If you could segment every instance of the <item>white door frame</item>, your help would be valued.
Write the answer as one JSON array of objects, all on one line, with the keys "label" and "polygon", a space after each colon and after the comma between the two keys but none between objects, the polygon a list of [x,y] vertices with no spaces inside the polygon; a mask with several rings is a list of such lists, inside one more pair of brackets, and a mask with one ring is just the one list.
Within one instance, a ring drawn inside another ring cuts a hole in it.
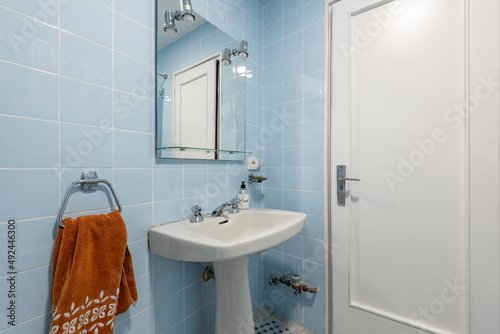
[{"label": "white door frame", "polygon": [[[470,177],[468,202],[470,227],[469,234],[469,264],[468,281],[469,307],[468,332],[472,334],[496,334],[500,332],[500,273],[498,269],[500,258],[500,246],[498,242],[500,238],[500,212],[498,207],[500,202],[500,138],[499,133],[500,115],[500,95],[497,89],[490,101],[470,116],[468,127],[469,145],[469,173]],[[492,74],[498,80],[500,53],[500,4],[492,0],[466,0],[466,19],[468,23],[468,47],[466,73],[468,80],[467,95],[473,97],[479,78]],[[330,14],[336,2],[350,0],[326,0],[324,10],[324,35],[325,39],[324,62],[324,153],[325,160],[324,177],[327,186],[324,194],[325,244],[325,333],[330,334],[334,333],[332,274],[332,246],[331,225],[332,199],[335,189],[332,185],[331,164],[331,118],[330,114],[331,36],[332,23]],[[491,130],[491,137],[486,142],[473,140],[477,137],[485,139],[478,135]],[[491,74],[491,64],[495,64]],[[491,40],[497,41],[492,45]],[[490,265],[496,261],[496,265]]]}]

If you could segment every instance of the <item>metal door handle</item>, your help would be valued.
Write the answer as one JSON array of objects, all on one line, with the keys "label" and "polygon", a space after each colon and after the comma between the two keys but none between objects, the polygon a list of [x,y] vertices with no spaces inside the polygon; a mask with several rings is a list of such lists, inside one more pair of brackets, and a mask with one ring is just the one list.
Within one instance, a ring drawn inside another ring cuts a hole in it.
[{"label": "metal door handle", "polygon": [[354,178],[350,178],[346,177],[346,166],[344,165],[337,165],[337,201],[338,205],[345,205],[346,191],[346,181],[361,181],[360,179]]},{"label": "metal door handle", "polygon": [[361,181],[361,179],[353,178],[348,178],[344,176],[340,175],[338,177],[339,182],[340,181]]}]

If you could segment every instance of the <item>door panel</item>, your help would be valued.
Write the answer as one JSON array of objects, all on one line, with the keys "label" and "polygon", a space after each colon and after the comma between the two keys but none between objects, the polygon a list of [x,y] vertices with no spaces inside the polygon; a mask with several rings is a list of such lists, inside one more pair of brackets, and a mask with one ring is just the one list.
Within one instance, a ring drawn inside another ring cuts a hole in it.
[{"label": "door panel", "polygon": [[[207,61],[179,73],[174,73],[174,92],[175,96],[174,103],[174,124],[176,125],[174,129],[174,146],[216,149],[216,133],[215,135],[217,103],[216,101],[217,87],[217,75],[216,59],[212,59]],[[208,153],[205,151],[196,151],[190,150],[186,151],[174,150],[174,157],[179,158],[199,158],[206,159],[215,157],[215,153]]]},{"label": "door panel", "polygon": [[466,75],[465,68],[465,37],[464,1],[450,0],[386,1],[340,1],[333,4],[332,55],[332,171],[338,165],[347,164],[347,176],[361,178],[361,182],[349,183],[346,206],[338,206],[333,198],[332,223],[334,250],[333,261],[335,329],[338,334],[384,333],[416,333],[418,329],[433,333],[466,333],[468,314],[467,274],[468,258],[468,205],[468,141],[467,122],[451,122],[449,110],[465,100]]},{"label": "door panel", "polygon": [[[352,175],[361,178],[363,182],[351,183],[350,220],[350,273],[351,303],[355,306],[404,321],[417,311],[420,305],[428,305],[448,283],[457,280],[464,285],[466,258],[464,231],[466,227],[464,204],[465,196],[465,152],[463,127],[447,131],[443,113],[454,104],[464,100],[463,45],[463,3],[459,1],[421,0],[417,2],[402,2],[402,10],[382,32],[375,36],[369,46],[350,57],[350,170]],[[433,305],[440,316],[431,326],[455,333],[462,333],[465,295],[461,294],[445,307],[440,304]],[[358,31],[368,31],[376,12],[385,11],[389,13],[391,3],[351,15],[351,38],[355,37]]]}]

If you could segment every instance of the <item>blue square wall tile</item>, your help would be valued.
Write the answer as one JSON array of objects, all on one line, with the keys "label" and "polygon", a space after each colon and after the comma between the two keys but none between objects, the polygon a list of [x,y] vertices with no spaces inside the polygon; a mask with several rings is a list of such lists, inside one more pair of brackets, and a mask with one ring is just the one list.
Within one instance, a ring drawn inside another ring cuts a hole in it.
[{"label": "blue square wall tile", "polygon": [[[0,8],[0,38],[0,59],[1,59],[58,74],[59,48],[59,35],[58,30],[51,26],[36,22],[10,10],[4,8]],[[23,37],[23,31],[31,28],[29,38]],[[36,31],[36,33],[31,33],[31,31]]]},{"label": "blue square wall tile", "polygon": [[184,277],[183,272],[183,263],[180,261],[178,261],[159,269],[154,270],[154,295],[157,302],[169,297],[178,292],[182,290],[183,286],[183,281]]},{"label": "blue square wall tile", "polygon": [[319,333],[323,333],[324,331],[324,314],[322,314],[318,312],[306,307],[305,309],[304,307],[304,326],[311,329],[316,332]]},{"label": "blue square wall tile", "polygon": [[304,50],[309,50],[323,45],[324,41],[324,26],[323,21],[320,21],[315,24],[311,26],[304,29],[303,32],[303,44]]},{"label": "blue square wall tile", "polygon": [[48,24],[54,26],[58,26],[58,21],[59,7],[57,2],[49,2],[43,3],[37,0],[11,1],[13,0],[0,0],[0,5],[4,6],[13,10],[24,14],[33,17],[37,17],[38,19],[42,19]]},{"label": "blue square wall tile", "polygon": [[123,218],[127,228],[128,242],[132,242],[147,238],[149,230],[153,224],[152,211],[152,204],[145,204],[143,205],[138,205],[125,207],[121,214]]},{"label": "blue square wall tile", "polygon": [[93,42],[71,34],[63,32],[61,36],[61,74],[69,77],[88,82],[108,87],[112,87],[112,54],[111,50]]},{"label": "blue square wall tile", "polygon": [[99,86],[67,78],[61,78],[61,121],[65,122],[89,125],[111,127],[113,118],[112,111],[112,90]]},{"label": "blue square wall tile", "polygon": [[184,182],[183,169],[177,168],[171,168],[167,169],[154,169],[154,180],[155,184],[154,191],[154,201],[161,201],[178,199],[183,197],[183,186]]},{"label": "blue square wall tile", "polygon": [[305,145],[304,148],[304,167],[315,167],[322,168],[323,166],[323,153],[324,153],[323,149],[323,144],[313,144],[311,145]]},{"label": "blue square wall tile", "polygon": [[153,48],[152,41],[152,31],[149,29],[137,23],[122,15],[115,13],[114,45],[115,50],[119,51],[144,61],[150,63],[153,61],[153,56],[152,52]]},{"label": "blue square wall tile", "polygon": [[304,135],[303,143],[306,144],[319,144],[323,143],[323,121],[321,120],[318,120],[314,121],[304,122],[303,129],[304,132],[303,137]]},{"label": "blue square wall tile", "polygon": [[190,286],[185,289],[185,309],[184,313],[187,318],[189,316],[201,308],[207,301],[207,297],[202,291],[202,284],[206,284],[205,281],[200,281]]},{"label": "blue square wall tile", "polygon": [[204,168],[199,169],[197,168],[185,168],[184,171],[184,197],[195,197],[200,196],[207,195],[207,170]]},{"label": "blue square wall tile", "polygon": [[147,134],[115,130],[114,134],[115,138],[115,147],[114,151],[115,159],[115,168],[152,168],[153,150],[154,146],[153,141],[153,137],[151,134]]},{"label": "blue square wall tile", "polygon": [[277,42],[266,46],[265,49],[265,55],[266,61],[265,65],[268,66],[277,62],[283,59],[283,41],[281,40]]},{"label": "blue square wall tile", "polygon": [[51,266],[45,266],[24,272],[18,275],[17,288],[19,292],[17,295],[17,301],[19,308],[16,320],[17,322],[21,323],[35,317],[51,311],[50,300],[51,272]]},{"label": "blue square wall tile", "polygon": [[303,171],[304,181],[304,185],[303,190],[308,191],[315,191],[322,192],[324,187],[323,180],[323,170],[318,168],[304,168]]},{"label": "blue square wall tile", "polygon": [[284,42],[284,54],[286,57],[290,57],[298,55],[302,53],[304,49],[302,47],[302,38],[303,34],[302,31],[300,31],[296,33],[285,37]]},{"label": "blue square wall tile", "polygon": [[[296,10],[286,15],[284,19],[284,29],[285,37],[296,32],[301,30],[303,26],[303,22],[302,13],[299,6]],[[287,3],[291,0],[286,0]],[[307,18],[308,21],[311,18]]]},{"label": "blue square wall tile", "polygon": [[178,200],[173,200],[161,202],[154,202],[154,224],[163,224],[182,219],[183,217],[183,203],[182,199]]},{"label": "blue square wall tile", "polygon": [[0,142],[9,144],[0,146],[0,168],[57,168],[59,164],[59,127],[57,123],[47,121],[5,116],[0,116]]},{"label": "blue square wall tile", "polygon": [[123,205],[134,205],[138,204],[149,203],[152,201],[153,181],[151,169],[115,169],[115,179],[114,179],[116,191],[120,194],[120,199]]},{"label": "blue square wall tile", "polygon": [[[113,23],[112,17],[113,13],[112,9],[92,0],[80,0],[78,1],[68,1],[60,6],[61,8],[61,28],[68,31],[100,44],[110,47],[112,46],[112,21]],[[88,24],[88,18],[92,16],[92,24]]]},{"label": "blue square wall tile", "polygon": [[302,191],[288,190],[284,190],[284,209],[286,210],[298,212],[302,212]]},{"label": "blue square wall tile", "polygon": [[116,89],[152,99],[153,97],[153,89],[152,91],[154,77],[153,73],[154,73],[152,65],[126,55],[116,52],[114,54],[114,80]]},{"label": "blue square wall tile", "polygon": [[320,240],[324,240],[324,219],[322,216],[308,215],[307,216],[307,222],[305,228],[304,226],[303,235],[306,237]]},{"label": "blue square wall tile", "polygon": [[0,80],[0,90],[2,94],[0,101],[0,113],[5,114],[30,117],[51,120],[58,120],[59,98],[59,81],[58,76],[48,73],[35,70],[21,66],[4,62],[0,62],[0,73],[10,80]]},{"label": "blue square wall tile", "polygon": [[284,243],[284,250],[285,254],[291,255],[300,258],[302,258],[303,254],[302,250],[303,248],[303,238],[301,235],[297,235],[292,238],[288,240]]},{"label": "blue square wall tile", "polygon": [[265,6],[265,20],[264,25],[266,26],[283,16],[283,2],[288,0],[275,0]]},{"label": "blue square wall tile", "polygon": [[[283,64],[284,68],[284,79],[287,80],[293,79],[302,76],[303,62],[303,58],[302,54],[298,54],[300,55],[293,56],[284,60]],[[299,97],[298,95],[296,99],[293,100],[300,99],[302,95],[302,91]]]},{"label": "blue square wall tile", "polygon": [[133,334],[137,333],[146,334],[154,334],[153,330],[154,318],[154,309],[155,308],[151,307],[121,322],[116,325],[115,330],[116,334]]},{"label": "blue square wall tile", "polygon": [[[59,208],[59,175],[58,170],[47,170],[0,170],[0,183],[4,190],[0,194],[0,202],[5,209],[0,210],[0,222],[5,222],[10,219],[18,220],[56,215]],[[32,186],[37,183],[37,187]]]},{"label": "blue square wall tile", "polygon": [[293,12],[296,11],[297,11],[301,12],[302,6],[302,0],[285,0],[284,3],[284,15],[288,15]]},{"label": "blue square wall tile", "polygon": [[[266,26],[265,35],[265,41],[266,45],[268,45],[278,41],[282,39],[283,37],[283,18],[281,18],[271,23],[267,28]],[[277,0],[275,1],[279,1],[281,0]]]},{"label": "blue square wall tile", "polygon": [[108,128],[73,125],[74,124],[61,124],[61,149],[62,167],[78,168],[90,167],[94,168],[113,167],[113,139],[112,130]]},{"label": "blue square wall tile", "polygon": [[134,95],[121,92],[115,91],[115,98],[113,102],[114,108],[114,120],[115,128],[119,129],[143,132],[152,133],[153,131],[154,118],[153,101],[149,99]]},{"label": "blue square wall tile", "polygon": [[300,190],[302,189],[303,179],[302,172],[302,168],[285,168],[284,171],[284,184],[286,189],[295,190]]},{"label": "blue square wall tile", "polygon": [[[153,11],[153,1],[149,0],[120,0],[115,2],[115,10],[137,22],[149,28],[153,28],[153,19],[152,15]],[[196,7],[193,5],[195,9]]]},{"label": "blue square wall tile", "polygon": [[302,146],[285,146],[284,149],[284,166],[287,167],[301,167],[302,165]]},{"label": "blue square wall tile", "polygon": [[[198,311],[185,319],[185,333],[206,333],[208,321],[207,323],[207,315],[206,317],[207,312],[206,308],[203,308]],[[171,332],[167,332],[167,334],[169,333]]]},{"label": "blue square wall tile", "polygon": [[304,213],[311,214],[319,216],[323,216],[324,205],[323,202],[323,193],[319,192],[304,192],[303,197],[303,211]]}]

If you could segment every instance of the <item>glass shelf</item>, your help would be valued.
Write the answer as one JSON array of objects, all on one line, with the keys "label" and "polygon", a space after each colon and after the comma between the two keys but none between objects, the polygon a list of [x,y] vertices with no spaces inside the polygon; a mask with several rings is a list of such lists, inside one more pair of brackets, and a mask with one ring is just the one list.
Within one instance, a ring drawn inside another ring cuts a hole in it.
[{"label": "glass shelf", "polygon": [[194,150],[197,151],[206,151],[207,153],[216,152],[234,154],[250,154],[253,152],[247,151],[235,150],[215,149],[202,148],[190,147],[173,146],[171,147],[161,147],[157,149],[160,150],[167,150],[169,149],[174,150],[174,149],[182,151]]}]

